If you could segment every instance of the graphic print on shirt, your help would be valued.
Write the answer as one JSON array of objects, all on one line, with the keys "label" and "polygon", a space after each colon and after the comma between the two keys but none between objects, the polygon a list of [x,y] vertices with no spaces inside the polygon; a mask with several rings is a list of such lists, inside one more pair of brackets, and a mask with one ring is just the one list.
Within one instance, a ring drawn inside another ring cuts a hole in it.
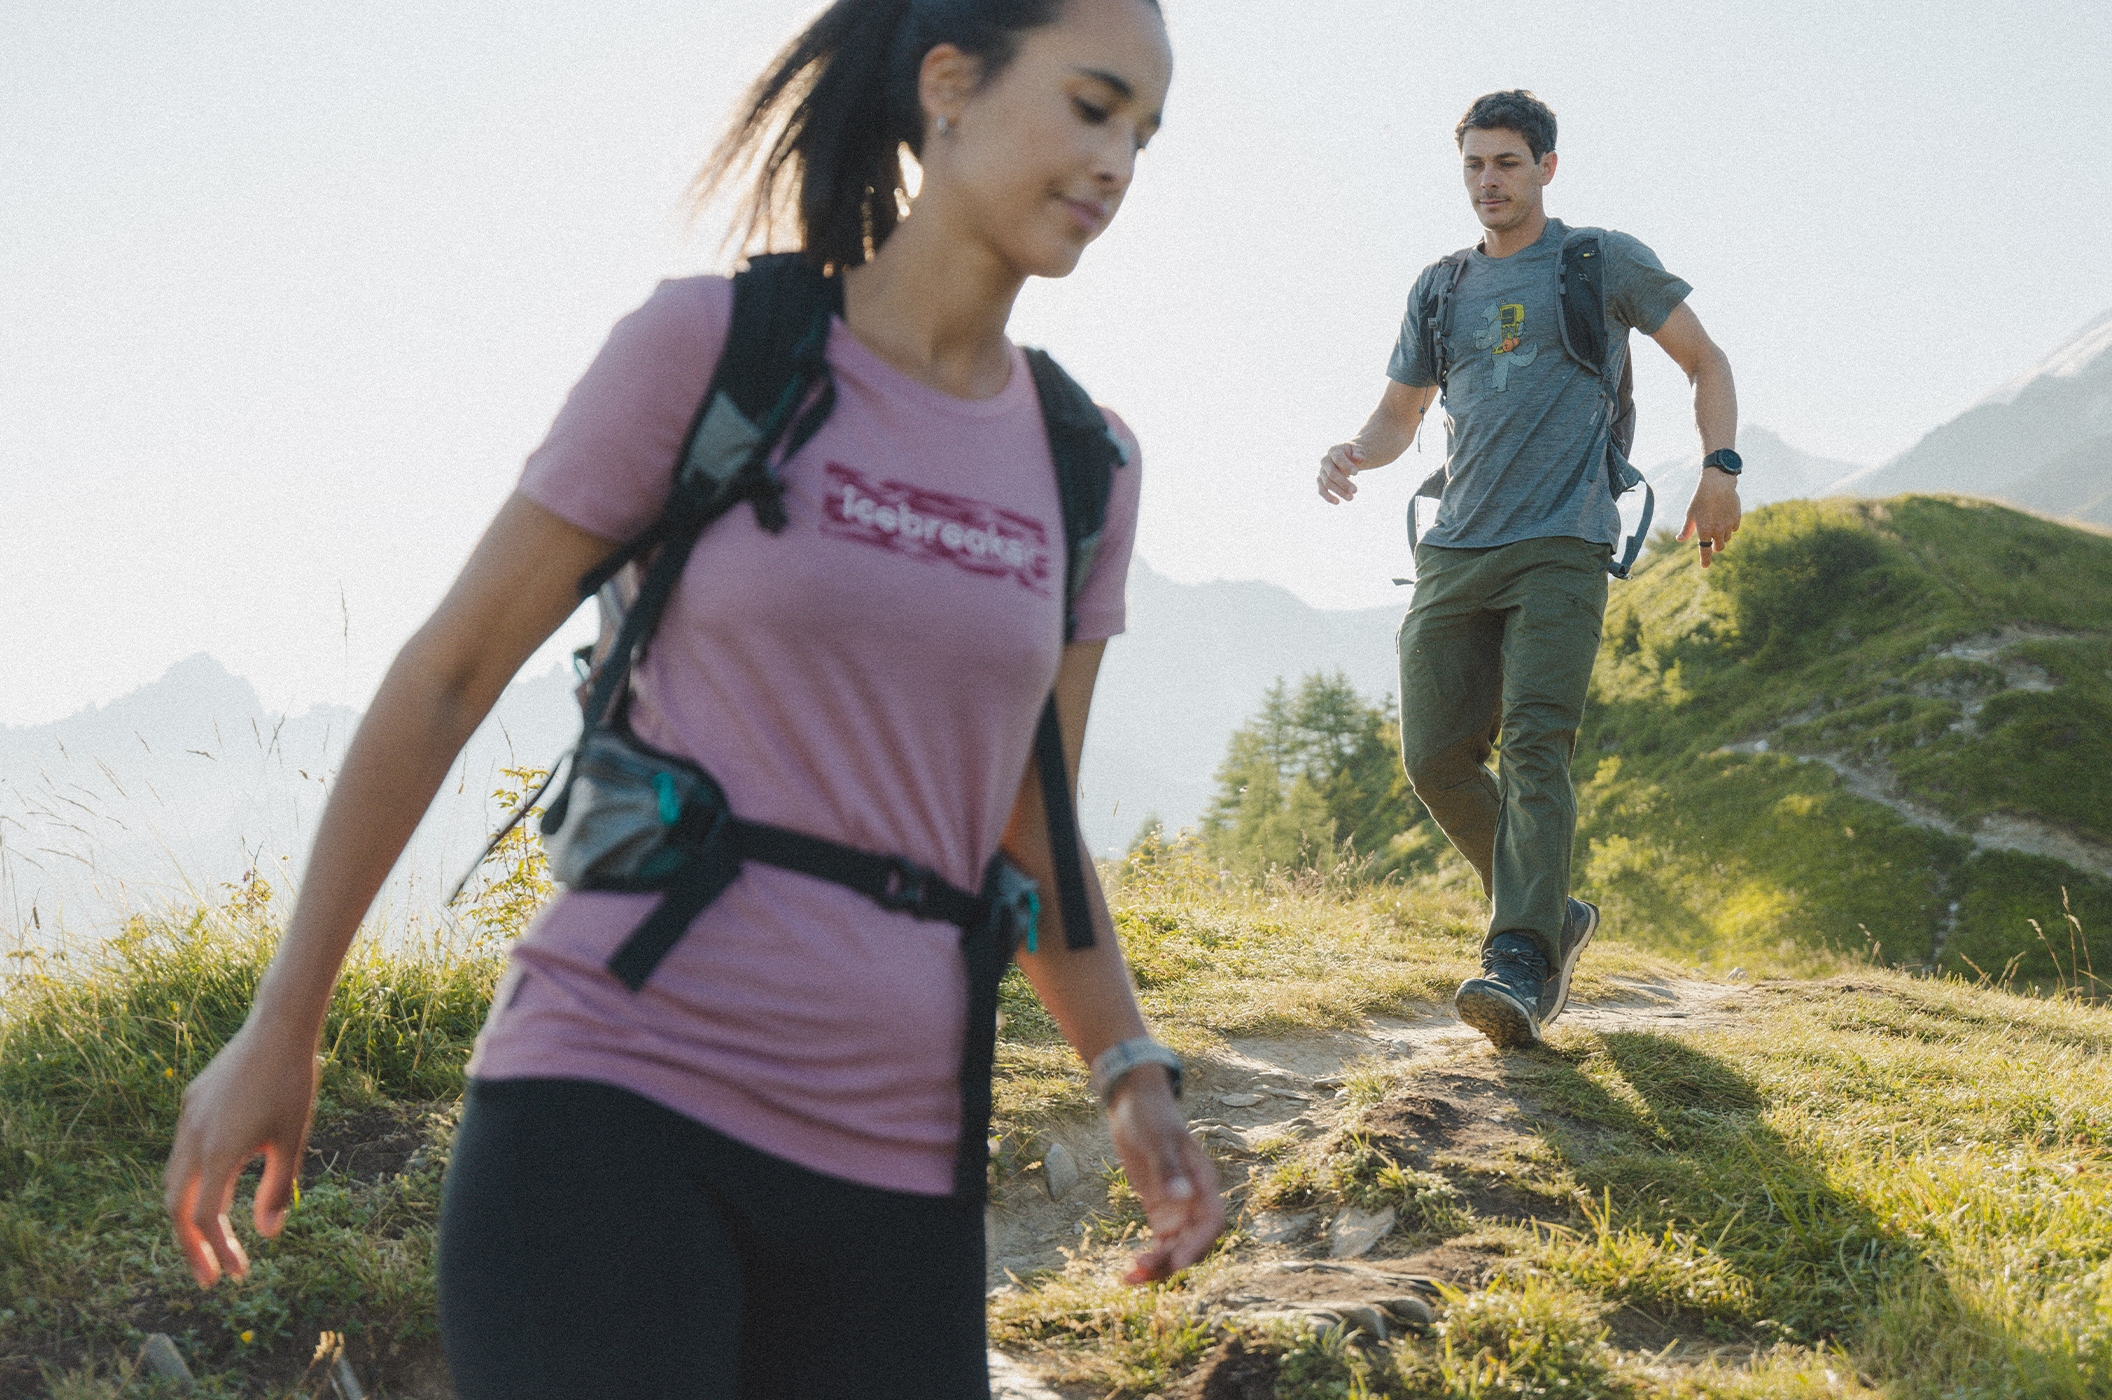
[{"label": "graphic print on shirt", "polygon": [[1049,597],[1054,562],[1043,523],[984,502],[888,480],[877,481],[848,466],[829,461],[825,468],[829,483],[822,532],[827,535],[854,540],[934,563],[947,563],[971,573],[995,577],[1008,576],[1037,596]]},{"label": "graphic print on shirt", "polygon": [[1491,303],[1484,313],[1485,326],[1473,337],[1476,347],[1490,351],[1494,374],[1493,386],[1496,392],[1505,392],[1510,368],[1530,365],[1537,357],[1538,345],[1519,348],[1525,321],[1525,308],[1515,303],[1498,305]]}]

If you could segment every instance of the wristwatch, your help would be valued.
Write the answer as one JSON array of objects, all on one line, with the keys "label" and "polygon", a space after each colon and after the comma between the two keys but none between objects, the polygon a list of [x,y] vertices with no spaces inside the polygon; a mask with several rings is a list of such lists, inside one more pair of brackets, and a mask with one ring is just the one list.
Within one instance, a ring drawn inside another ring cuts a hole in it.
[{"label": "wristwatch", "polygon": [[1131,1071],[1145,1064],[1158,1064],[1168,1070],[1175,1098],[1179,1098],[1182,1085],[1182,1061],[1171,1049],[1148,1037],[1136,1037],[1113,1045],[1096,1056],[1090,1068],[1090,1087],[1104,1109],[1111,1106],[1111,1096],[1118,1085]]},{"label": "wristwatch", "polygon": [[1709,453],[1703,460],[1702,465],[1704,469],[1714,467],[1735,478],[1742,473],[1742,460],[1738,453],[1731,449],[1726,448]]}]

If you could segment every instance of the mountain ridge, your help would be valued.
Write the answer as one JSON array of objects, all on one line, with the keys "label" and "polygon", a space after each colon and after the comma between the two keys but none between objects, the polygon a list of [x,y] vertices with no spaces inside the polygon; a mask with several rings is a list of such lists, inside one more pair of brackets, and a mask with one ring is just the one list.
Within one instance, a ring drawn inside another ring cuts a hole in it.
[{"label": "mountain ridge", "polygon": [[2034,382],[2042,378],[2072,378],[2085,371],[2102,355],[2112,348],[2112,308],[2108,308],[2031,367],[1999,385],[1976,403],[1975,407],[2011,403]]},{"label": "mountain ridge", "polygon": [[[194,900],[262,865],[274,879],[297,877],[321,806],[362,712],[324,703],[298,714],[269,712],[252,685],[206,653],[196,653],[126,695],[46,724],[0,728],[0,919],[40,933],[48,919],[103,929],[141,902]],[[1106,649],[1080,781],[1080,824],[1095,853],[1118,853],[1148,814],[1179,827],[1198,820],[1231,731],[1257,710],[1270,683],[1316,670],[1341,671],[1374,696],[1393,690],[1392,633],[1403,609],[1326,610],[1310,607],[1282,586],[1255,580],[1175,583],[1138,557],[1129,580],[1129,630]],[[383,906],[400,914],[436,909],[439,896],[475,856],[500,810],[490,798],[506,767],[552,765],[577,738],[578,714],[568,671],[516,678],[460,757],[385,889]]]},{"label": "mountain ridge", "polygon": [[2105,525],[2105,493],[2112,488],[2112,310],[2105,311],[2021,374],[2001,383],[1963,413],[1930,431],[1904,452],[1886,462],[1845,476],[1822,494],[1883,497],[1904,493],[1961,493],[1994,497],[2060,517],[2078,517]]},{"label": "mountain ridge", "polygon": [[[47,924],[98,931],[142,907],[195,901],[257,869],[275,880],[296,878],[325,797],[362,712],[323,702],[298,713],[267,711],[252,684],[206,653],[195,653],[128,694],[44,725],[0,728],[0,919],[39,935]],[[571,687],[562,670],[515,681],[464,750],[385,888],[382,907],[398,911],[439,903],[433,893],[480,849],[503,766],[550,761],[573,736],[562,727]]]},{"label": "mountain ridge", "polygon": [[[1831,483],[1865,470],[1857,464],[1804,452],[1764,425],[1740,425],[1738,450],[1745,466],[1739,482],[1741,501],[1747,510],[1784,500],[1821,496]],[[1691,498],[1702,470],[1697,452],[1663,462],[1645,474],[1658,494],[1658,518],[1676,526]]]}]

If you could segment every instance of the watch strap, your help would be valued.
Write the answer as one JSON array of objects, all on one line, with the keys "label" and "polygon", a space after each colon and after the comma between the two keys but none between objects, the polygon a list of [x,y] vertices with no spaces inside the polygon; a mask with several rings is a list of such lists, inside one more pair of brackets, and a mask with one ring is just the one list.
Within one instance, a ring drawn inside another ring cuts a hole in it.
[{"label": "watch strap", "polygon": [[1175,1098],[1181,1095],[1183,1068],[1179,1055],[1150,1037],[1134,1037],[1109,1047],[1094,1058],[1090,1070],[1090,1087],[1104,1108],[1108,1107],[1114,1090],[1131,1071],[1145,1064],[1157,1064],[1168,1070]]}]

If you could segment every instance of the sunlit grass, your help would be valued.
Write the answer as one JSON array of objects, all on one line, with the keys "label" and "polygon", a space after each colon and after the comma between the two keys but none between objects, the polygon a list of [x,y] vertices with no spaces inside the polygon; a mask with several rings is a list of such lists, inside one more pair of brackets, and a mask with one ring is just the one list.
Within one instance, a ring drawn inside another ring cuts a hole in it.
[{"label": "sunlit grass", "polygon": [[[2110,1396],[2112,1387],[2112,1081],[2101,1069],[2112,1040],[2112,1013],[2074,997],[2023,996],[1958,980],[1918,979],[1866,966],[1834,981],[1755,987],[1726,1026],[1671,1033],[1559,1027],[1549,1051],[1503,1057],[1500,1080],[1538,1124],[1545,1155],[1523,1165],[1455,1153],[1417,1171],[1358,1134],[1355,1113],[1417,1088],[1428,1064],[1363,1065],[1346,1127],[1258,1162],[1244,1201],[1251,1210],[1394,1206],[1401,1218],[1396,1254],[1451,1237],[1506,1251],[1487,1292],[1457,1295],[1439,1334],[1361,1352],[1319,1336],[1223,1321],[1214,1334],[1276,1359],[1275,1395],[1474,1395],[1791,1396],[1878,1393],[1899,1397]],[[1009,1335],[1048,1349],[1052,1368],[1134,1398],[1198,1355],[1188,1336],[1169,1346],[1116,1307],[1121,1295],[1083,1258],[1063,1275],[1002,1301]],[[1540,1202],[1537,1221],[1481,1218],[1447,1194],[1470,1176],[1502,1170]],[[1625,1348],[1606,1329],[1627,1309],[1692,1340],[1673,1361]],[[1261,892],[1188,893],[1197,906],[1221,897],[1218,919],[1236,919]],[[1370,919],[1368,894],[1342,893],[1336,919]],[[1078,1306],[1089,1296],[1114,1309],[1101,1331]]]},{"label": "sunlit grass", "polygon": [[[1862,967],[1833,981],[1753,986],[1726,1023],[1670,1033],[1557,1026],[1549,1050],[1482,1060],[1537,1127],[1522,1146],[1409,1160],[1360,1125],[1448,1062],[1440,1055],[1355,1057],[1342,1066],[1341,1119],[1252,1157],[1239,1211],[1394,1208],[1399,1224],[1383,1255],[1452,1241],[1501,1254],[1487,1287],[1454,1295],[1437,1331],[1370,1348],[1280,1324],[1248,1326],[1196,1306],[1209,1281],[1244,1258],[1237,1239],[1173,1286],[1136,1291],[1112,1277],[1141,1224],[1134,1194],[1115,1173],[1069,1264],[992,1300],[992,1335],[1068,1381],[1133,1400],[1168,1392],[1230,1336],[1276,1367],[1276,1396],[1724,1395],[2106,1396],[2112,1385],[2112,1013],[2083,1002]],[[203,912],[137,921],[98,958],[48,965],[21,958],[0,1002],[0,1392],[104,1399],[149,1393],[123,1371],[147,1328],[175,1334],[215,1395],[258,1394],[294,1374],[318,1327],[350,1328],[366,1346],[432,1347],[432,1251],[440,1184],[466,1054],[487,1007],[504,942],[465,917],[459,939],[360,943],[329,1015],[322,1128],[374,1112],[402,1113],[426,1147],[400,1171],[366,1179],[325,1172],[304,1193],[283,1240],[258,1248],[252,1279],[200,1295],[165,1237],[157,1181],[182,1084],[239,1024],[280,922],[280,902],[255,882]],[[1206,1059],[1239,1038],[1320,1036],[1432,1011],[1473,964],[1481,908],[1457,889],[1362,885],[1321,875],[1220,889],[1213,872],[1164,863],[1109,872],[1114,904],[1152,1012],[1168,1037]],[[1009,986],[999,1061],[1000,1176],[1029,1165],[1019,1152],[1046,1124],[1090,1115],[1082,1068],[1022,987]],[[1610,938],[1586,963],[1585,1000],[1679,968]],[[1670,1359],[1625,1343],[1616,1323],[1639,1314],[1692,1342]],[[1476,1208],[1476,1184],[1501,1178],[1534,1219]]]},{"label": "sunlit grass", "polygon": [[[2047,982],[2093,958],[2112,966],[2112,874],[2016,850],[1975,848],[1974,827],[1988,817],[2020,819],[2100,844],[2112,840],[2112,807],[2103,794],[2112,755],[2112,541],[1981,501],[1907,496],[1902,499],[1782,503],[1754,512],[1720,565],[1704,573],[1693,551],[1660,548],[1611,599],[1574,767],[1581,798],[1579,891],[1603,904],[1614,928],[1647,930],[1641,941],[1682,959],[1821,976],[1860,960],[1997,972],[2019,952],[2018,976]],[[1850,789],[1829,764],[1846,765],[1952,828],[1940,831]],[[2100,940],[2076,956],[2061,925],[2064,900]],[[2032,920],[2053,935],[2042,947]]]},{"label": "sunlit grass", "polygon": [[[1256,884],[1220,880],[1193,842],[1155,849],[1150,860],[1131,859],[1111,869],[1118,929],[1145,1011],[1155,1024],[1205,1043],[1214,1038],[1297,1033],[1358,1026],[1374,1016],[1413,1017],[1447,1004],[1461,980],[1479,971],[1478,948],[1487,928],[1487,903],[1478,893],[1444,883],[1363,882],[1340,872],[1277,873]],[[1674,977],[1679,965],[1609,935],[1579,969],[1576,996],[1591,999],[1619,993],[1619,979]]]}]

